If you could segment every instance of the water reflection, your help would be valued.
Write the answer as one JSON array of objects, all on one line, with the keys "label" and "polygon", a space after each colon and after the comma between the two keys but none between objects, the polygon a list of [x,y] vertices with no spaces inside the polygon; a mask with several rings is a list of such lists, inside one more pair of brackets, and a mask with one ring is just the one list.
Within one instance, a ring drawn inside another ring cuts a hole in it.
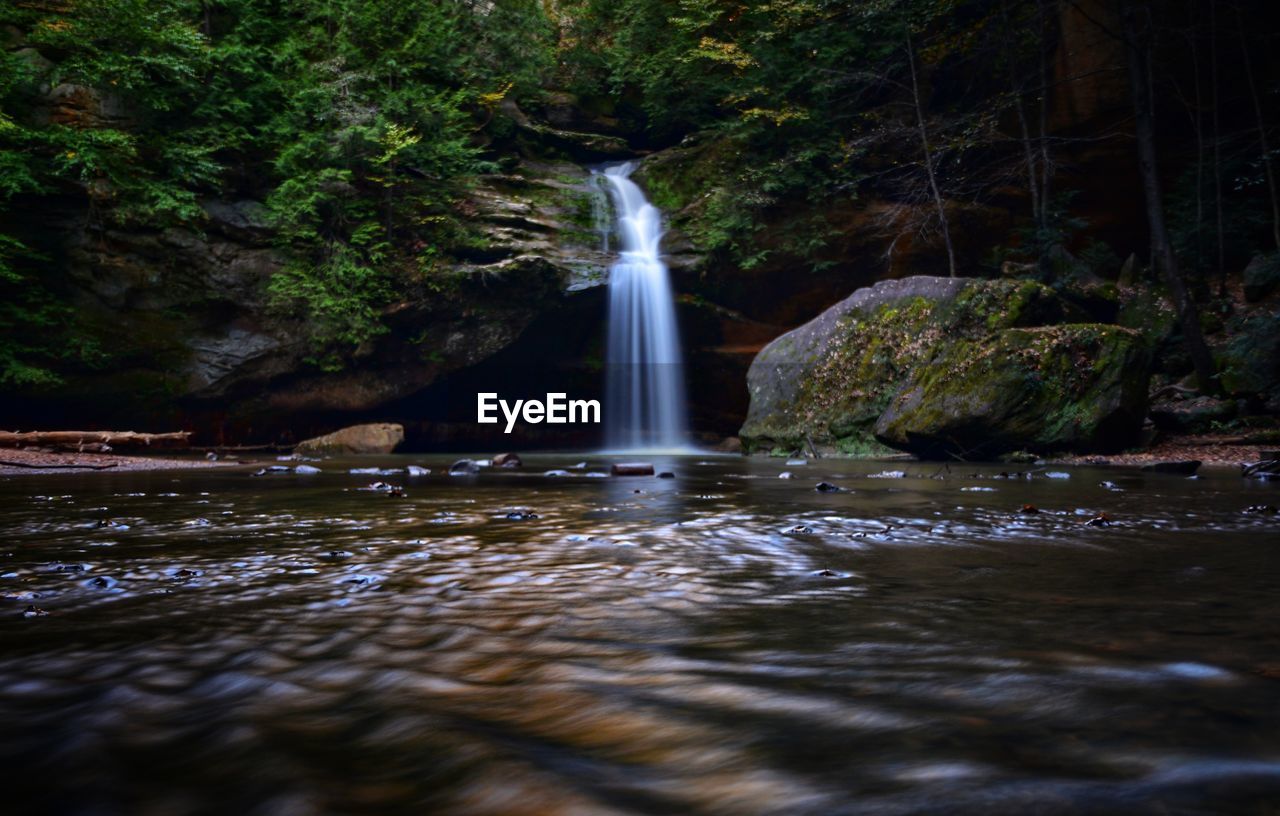
[{"label": "water reflection", "polygon": [[[0,483],[0,712],[7,801],[39,813],[301,813],[648,814],[1269,812],[1280,793],[1277,520],[1240,511],[1274,497],[1225,473],[1198,481],[1079,468],[1064,478],[1002,478],[998,469],[905,465],[906,478],[874,478],[884,466],[669,457],[655,463],[678,478],[593,479],[580,474],[609,467],[596,459],[569,477],[543,477],[581,457],[530,457],[524,471],[487,471],[472,479],[443,476],[448,462],[388,458],[380,467],[426,464],[432,476],[377,475],[407,489],[404,499],[361,489],[374,477],[346,472],[364,463],[324,462],[312,477],[212,472],[14,478]],[[29,605],[51,612],[34,620],[20,614]],[[1105,511],[1110,527],[1085,525]],[[818,480],[843,489],[819,494]]]}]

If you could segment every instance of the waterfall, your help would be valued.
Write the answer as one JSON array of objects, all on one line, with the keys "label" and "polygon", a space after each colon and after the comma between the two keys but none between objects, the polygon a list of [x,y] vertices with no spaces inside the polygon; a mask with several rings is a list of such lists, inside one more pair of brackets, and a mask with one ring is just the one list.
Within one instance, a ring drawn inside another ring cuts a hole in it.
[{"label": "waterfall", "polygon": [[620,256],[610,269],[605,411],[606,443],[609,449],[683,449],[688,447],[683,361],[668,271],[659,254],[662,231],[660,214],[629,177],[636,164],[625,163],[604,168],[603,175],[609,187],[617,217]]}]

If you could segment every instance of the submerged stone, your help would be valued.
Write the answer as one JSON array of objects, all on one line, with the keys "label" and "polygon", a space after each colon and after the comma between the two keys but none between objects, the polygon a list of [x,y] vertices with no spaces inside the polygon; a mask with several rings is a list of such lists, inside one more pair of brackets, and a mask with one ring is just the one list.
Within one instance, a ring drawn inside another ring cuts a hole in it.
[{"label": "submerged stone", "polygon": [[1241,472],[1243,476],[1258,478],[1267,478],[1280,474],[1280,459],[1266,459],[1260,462],[1243,464],[1241,466]]},{"label": "submerged stone", "polygon": [[494,456],[492,460],[492,465],[496,467],[505,468],[519,468],[523,466],[523,461],[516,453],[501,453]]},{"label": "submerged stone", "polygon": [[480,472],[480,466],[476,461],[469,459],[460,459],[451,464],[448,472],[450,476],[461,475],[474,475]]},{"label": "submerged stone", "polygon": [[1201,460],[1181,460],[1179,461],[1165,461],[1153,463],[1143,466],[1142,470],[1148,472],[1188,475],[1194,474],[1198,470],[1201,465]]},{"label": "submerged stone", "polygon": [[614,463],[610,471],[613,476],[653,476],[655,471],[654,467],[651,463],[639,462]]},{"label": "submerged stone", "polygon": [[293,472],[290,467],[282,465],[273,465],[263,468],[262,468],[252,474],[254,477],[276,474],[283,474]]}]

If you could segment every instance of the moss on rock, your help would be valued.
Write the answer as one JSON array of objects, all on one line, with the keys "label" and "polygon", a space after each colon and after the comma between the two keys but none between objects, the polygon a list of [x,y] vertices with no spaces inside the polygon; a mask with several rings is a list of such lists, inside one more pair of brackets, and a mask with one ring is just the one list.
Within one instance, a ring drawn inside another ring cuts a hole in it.
[{"label": "moss on rock", "polygon": [[1008,280],[991,281],[919,277],[881,283],[858,291],[806,325],[778,338],[758,355],[747,378],[752,405],[740,435],[748,449],[798,448],[809,442],[847,451],[881,450],[872,429],[904,382],[937,354],[939,349],[957,341],[980,341],[995,332],[1014,327],[1040,325],[1062,319],[1062,304],[1052,290],[1036,282]]},{"label": "moss on rock", "polygon": [[950,457],[987,458],[1020,448],[1040,452],[1063,450],[1108,452],[1123,449],[1135,440],[1145,414],[1151,355],[1139,332],[1110,324],[1073,324],[1055,326],[1005,329],[988,338],[951,343],[926,365],[919,367],[894,397],[875,425],[875,435],[883,443],[930,458]]}]

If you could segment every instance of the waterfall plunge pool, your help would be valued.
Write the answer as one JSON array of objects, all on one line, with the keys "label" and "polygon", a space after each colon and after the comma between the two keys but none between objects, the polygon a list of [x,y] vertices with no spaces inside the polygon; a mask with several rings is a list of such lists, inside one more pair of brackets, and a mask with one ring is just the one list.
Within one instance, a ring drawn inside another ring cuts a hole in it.
[{"label": "waterfall plunge pool", "polygon": [[[526,455],[524,469],[444,476],[451,456],[317,462],[321,474],[250,477],[245,472],[211,471],[22,476],[0,480],[0,757],[8,806],[23,813],[878,814],[929,813],[1271,813],[1280,797],[1280,564],[1276,516],[1244,511],[1280,501],[1276,488],[1212,469],[1200,480],[1116,469],[1060,468],[1070,478],[998,479],[1000,468],[822,460],[803,466],[736,457],[653,457],[676,478],[592,478],[612,461],[596,455]],[[399,468],[429,466],[430,476],[350,474],[351,467]],[[362,489],[374,478],[404,486],[403,499]],[[1085,523],[1105,511],[1110,527]],[[889,466],[906,478],[875,478]],[[818,480],[844,489],[820,494]]]}]

